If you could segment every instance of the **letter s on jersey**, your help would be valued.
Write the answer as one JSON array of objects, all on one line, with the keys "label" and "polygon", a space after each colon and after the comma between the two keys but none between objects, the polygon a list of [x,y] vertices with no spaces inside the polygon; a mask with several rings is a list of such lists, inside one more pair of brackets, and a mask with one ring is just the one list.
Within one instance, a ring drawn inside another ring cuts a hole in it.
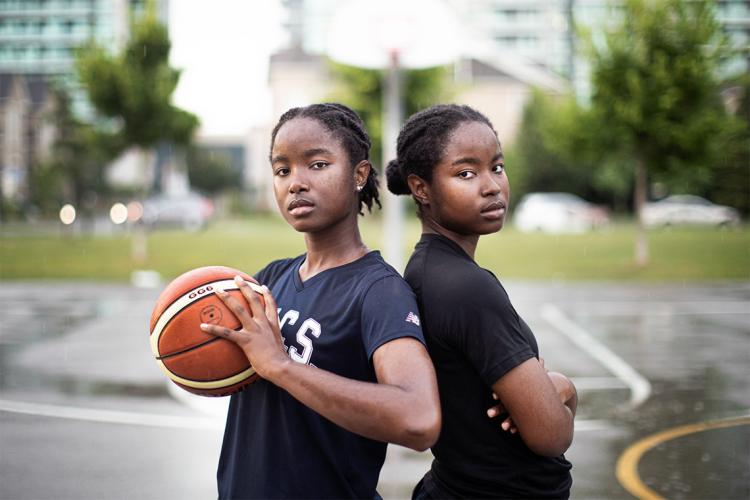
[{"label": "letter s on jersey", "polygon": [[298,351],[294,346],[290,346],[288,352],[292,360],[305,364],[309,363],[312,355],[313,347],[312,341],[307,335],[308,332],[316,338],[320,337],[321,331],[321,326],[317,321],[311,318],[307,318],[302,324],[296,334],[296,340],[299,345],[303,346],[303,350],[300,355]]}]

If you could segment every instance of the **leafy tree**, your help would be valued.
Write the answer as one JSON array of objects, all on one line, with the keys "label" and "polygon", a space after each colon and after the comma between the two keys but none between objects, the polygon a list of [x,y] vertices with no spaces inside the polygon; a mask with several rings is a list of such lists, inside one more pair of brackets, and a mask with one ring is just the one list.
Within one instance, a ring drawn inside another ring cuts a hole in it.
[{"label": "leafy tree", "polygon": [[180,78],[180,71],[170,67],[168,59],[171,45],[166,27],[158,20],[152,2],[141,17],[133,23],[129,41],[120,54],[111,54],[102,46],[93,41],[80,49],[77,59],[77,68],[81,81],[98,113],[115,125],[123,143],[127,146],[135,146],[146,149],[171,143],[184,146],[189,143],[198,124],[196,116],[173,105],[170,100]]},{"label": "leafy tree", "polygon": [[705,194],[715,202],[735,207],[746,216],[750,215],[750,75],[743,75],[742,77],[726,82],[725,89],[730,110],[735,118],[733,127],[728,127],[727,138],[727,147],[721,159],[717,162],[713,175],[713,182]]},{"label": "leafy tree", "polygon": [[241,173],[233,168],[231,160],[228,155],[215,151],[209,151],[192,146],[188,151],[186,165],[191,186],[205,193],[213,195],[227,189],[239,187],[241,183]]},{"label": "leafy tree", "polygon": [[605,33],[603,45],[592,50],[592,112],[601,125],[595,128],[603,151],[616,152],[631,158],[634,170],[634,205],[637,217],[636,261],[640,266],[648,263],[648,241],[640,215],[647,196],[647,180],[670,182],[680,178],[683,184],[705,187],[711,182],[713,168],[727,146],[727,125],[730,121],[719,96],[718,66],[727,52],[727,45],[710,3],[679,0],[626,0],[623,4],[619,26]]},{"label": "leafy tree", "polygon": [[76,118],[71,110],[70,96],[59,87],[53,88],[55,106],[52,114],[48,118],[54,126],[56,134],[49,159],[36,167],[32,179],[32,202],[45,213],[58,209],[61,203],[68,201],[73,203],[77,210],[84,215],[91,214],[98,196],[107,192],[105,176],[105,168],[109,161],[121,151],[123,146],[118,136],[106,133]]},{"label": "leafy tree", "polygon": [[617,157],[604,158],[596,146],[593,119],[590,113],[578,105],[572,96],[552,96],[535,89],[525,108],[516,141],[507,152],[508,173],[511,179],[514,198],[518,199],[527,192],[540,191],[546,192],[555,191],[572,192],[592,201],[618,207],[622,205],[624,197],[629,193],[629,176],[622,174],[619,168],[621,159]]},{"label": "leafy tree", "polygon": [[[335,84],[335,89],[329,99],[345,104],[357,112],[366,124],[372,143],[371,158],[375,166],[382,165],[382,134],[384,78],[384,71],[358,68],[333,62],[330,62],[330,68]],[[402,72],[402,93],[404,101],[404,118],[420,110],[447,99],[450,92],[447,66],[415,70],[406,70]]]}]

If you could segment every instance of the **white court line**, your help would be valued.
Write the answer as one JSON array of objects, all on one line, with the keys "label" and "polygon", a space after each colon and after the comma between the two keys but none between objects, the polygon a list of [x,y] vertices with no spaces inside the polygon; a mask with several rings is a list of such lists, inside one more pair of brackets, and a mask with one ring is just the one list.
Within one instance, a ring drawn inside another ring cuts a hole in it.
[{"label": "white court line", "polygon": [[[216,419],[201,417],[185,417],[145,413],[127,412],[63,406],[15,401],[0,399],[0,412],[18,413],[39,416],[106,423],[195,430],[220,430],[224,428],[224,419]],[[613,426],[605,420],[576,420],[575,425],[575,432],[600,431]]]},{"label": "white court line", "polygon": [[554,327],[563,333],[573,342],[595,359],[624,383],[630,390],[630,399],[627,405],[627,409],[635,409],[648,399],[652,390],[650,382],[620,357],[581,327],[568,318],[560,309],[551,304],[543,304],[541,316]]},{"label": "white court line", "polygon": [[15,401],[0,399],[0,411],[58,418],[120,424],[183,429],[212,430],[221,430],[224,425],[223,419],[215,419],[203,417],[187,417],[146,413],[129,412],[97,409]]},{"label": "white court line", "polygon": [[627,388],[619,378],[613,377],[569,377],[579,392],[583,390],[606,390],[623,389]]}]

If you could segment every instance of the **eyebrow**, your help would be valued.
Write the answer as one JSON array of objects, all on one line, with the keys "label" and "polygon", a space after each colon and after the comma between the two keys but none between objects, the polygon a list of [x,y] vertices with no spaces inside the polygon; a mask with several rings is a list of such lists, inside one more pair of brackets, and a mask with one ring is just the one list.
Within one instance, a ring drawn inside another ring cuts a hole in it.
[{"label": "eyebrow", "polygon": [[[453,166],[465,164],[474,165],[480,165],[481,163],[478,158],[474,157],[461,157],[452,162]],[[491,161],[493,163],[500,160],[504,160],[504,155],[500,152],[493,156]]]},{"label": "eyebrow", "polygon": [[303,156],[306,158],[308,158],[319,155],[330,155],[334,154],[331,151],[324,148],[315,148],[304,151]]},{"label": "eyebrow", "polygon": [[271,165],[272,164],[279,162],[288,162],[288,157],[284,155],[278,155],[270,158]]},{"label": "eyebrow", "polygon": [[[334,154],[329,150],[324,148],[313,148],[307,150],[303,152],[302,156],[306,159],[319,155],[330,155]],[[289,157],[285,155],[279,155],[271,157],[271,164],[279,162],[289,162]]]}]

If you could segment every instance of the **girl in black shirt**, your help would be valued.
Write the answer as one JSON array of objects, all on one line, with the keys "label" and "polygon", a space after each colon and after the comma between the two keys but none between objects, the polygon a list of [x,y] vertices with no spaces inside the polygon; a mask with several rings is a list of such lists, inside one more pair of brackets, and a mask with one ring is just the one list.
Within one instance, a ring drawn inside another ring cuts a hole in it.
[{"label": "girl in black shirt", "polygon": [[473,258],[480,235],[495,233],[502,228],[509,201],[509,189],[501,146],[489,119],[468,106],[438,105],[411,116],[398,136],[397,157],[387,168],[388,189],[396,194],[410,194],[417,203],[423,234],[407,266],[404,276],[416,293],[429,350],[436,367],[443,414],[441,436],[432,450],[435,457],[431,469],[415,488],[414,498],[568,498],[571,484],[570,464],[562,455],[571,444],[577,397],[574,385],[564,375],[547,371],[541,363],[535,336],[514,309],[504,288],[492,273],[478,266]]}]

